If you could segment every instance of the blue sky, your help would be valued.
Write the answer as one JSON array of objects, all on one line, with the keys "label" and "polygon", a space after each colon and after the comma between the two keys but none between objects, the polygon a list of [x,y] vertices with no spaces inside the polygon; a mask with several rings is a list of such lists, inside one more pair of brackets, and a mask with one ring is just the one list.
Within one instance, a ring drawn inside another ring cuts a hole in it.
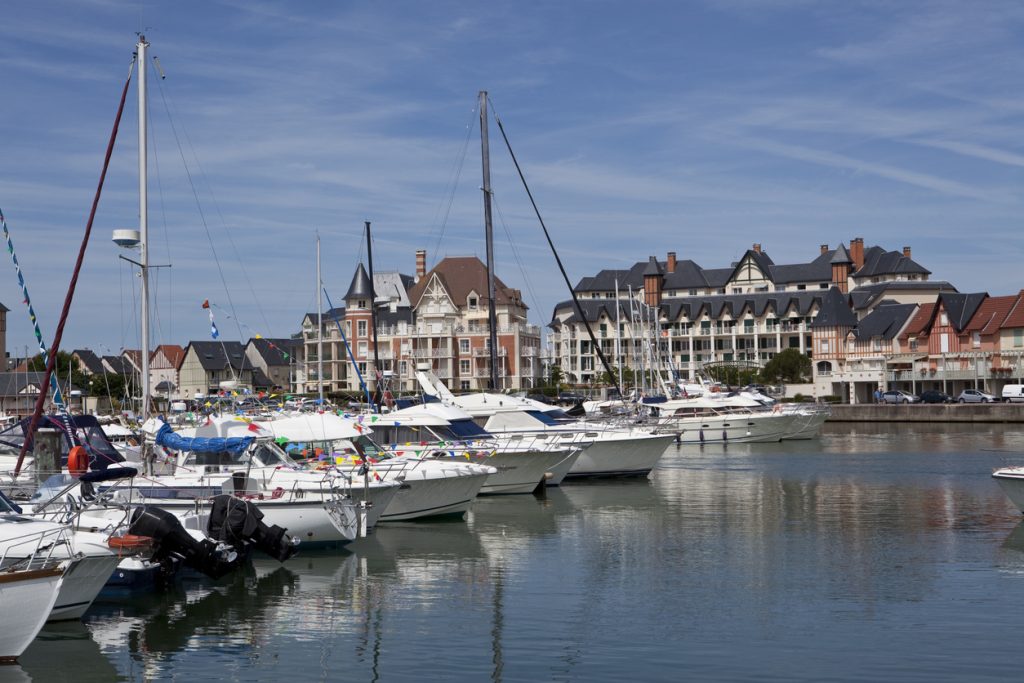
[{"label": "blue sky", "polygon": [[[154,344],[210,337],[202,300],[213,301],[223,337],[285,336],[297,331],[304,311],[315,310],[314,240],[321,235],[325,285],[337,303],[362,256],[362,221],[373,221],[376,268],[413,273],[415,248],[428,248],[428,266],[446,255],[484,254],[478,129],[474,120],[477,91],[488,89],[572,279],[674,251],[707,267],[724,267],[758,241],[779,264],[811,260],[819,248],[858,236],[892,250],[911,245],[915,260],[964,291],[1012,294],[1023,287],[1020,221],[1024,172],[1024,74],[1021,70],[1024,6],[1017,2],[843,2],[734,0],[659,2],[147,2],[14,0],[5,4],[0,34],[2,85],[0,198],[46,340],[51,340],[82,234],[137,30],[144,30],[168,78],[150,78],[151,162],[150,219],[152,262],[174,264],[155,275]],[[110,239],[111,229],[137,225],[136,106],[130,98],[63,345],[113,352],[137,345],[138,285]],[[498,275],[523,290],[534,323],[546,324],[554,303],[568,297],[492,119],[491,142]],[[8,308],[8,351],[20,355],[33,339],[12,266],[0,267],[0,299]]]}]

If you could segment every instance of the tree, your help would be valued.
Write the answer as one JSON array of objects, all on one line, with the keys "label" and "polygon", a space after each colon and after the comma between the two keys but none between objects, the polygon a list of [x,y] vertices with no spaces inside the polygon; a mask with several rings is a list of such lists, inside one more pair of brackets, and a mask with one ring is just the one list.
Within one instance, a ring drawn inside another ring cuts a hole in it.
[{"label": "tree", "polygon": [[[69,378],[72,385],[83,390],[87,389],[88,381],[87,377],[79,370],[77,362],[73,358],[71,354],[63,351],[58,351],[54,371],[60,385],[65,389]],[[45,372],[48,355],[38,354],[27,363],[29,371]]]},{"label": "tree", "polygon": [[564,374],[559,364],[554,364],[550,366],[549,379],[549,385],[559,389],[564,380]]},{"label": "tree", "polygon": [[769,382],[780,382],[799,383],[809,381],[811,374],[812,366],[811,359],[795,348],[789,348],[784,350],[767,362],[761,374],[764,379]]}]

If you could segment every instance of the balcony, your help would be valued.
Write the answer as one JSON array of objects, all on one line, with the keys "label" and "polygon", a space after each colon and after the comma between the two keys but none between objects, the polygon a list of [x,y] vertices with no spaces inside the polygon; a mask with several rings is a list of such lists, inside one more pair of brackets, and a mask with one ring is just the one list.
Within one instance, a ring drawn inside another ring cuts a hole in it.
[{"label": "balcony", "polygon": [[442,358],[448,358],[453,356],[452,350],[443,348],[441,349],[413,349],[406,355],[410,358],[415,359]]},{"label": "balcony", "polygon": [[[472,351],[472,357],[489,357],[490,355],[489,349],[483,348],[473,348]],[[508,354],[506,347],[498,347],[496,355],[499,357],[506,357]]]}]

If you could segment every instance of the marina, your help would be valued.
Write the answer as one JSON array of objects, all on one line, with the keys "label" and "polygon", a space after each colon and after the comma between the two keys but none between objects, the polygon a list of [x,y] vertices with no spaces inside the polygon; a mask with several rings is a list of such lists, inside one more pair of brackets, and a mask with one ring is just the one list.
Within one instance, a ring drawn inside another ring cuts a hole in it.
[{"label": "marina", "polygon": [[1015,676],[1015,664],[1002,654],[1013,650],[1024,593],[1024,537],[1020,514],[990,477],[993,469],[1016,462],[1024,431],[1013,425],[830,425],[816,441],[669,447],[650,478],[567,483],[536,496],[500,496],[475,499],[464,521],[438,520],[384,525],[338,552],[302,552],[283,563],[257,557],[245,569],[217,581],[185,579],[166,591],[118,601],[102,597],[78,624],[48,625],[16,665],[0,670],[0,680],[48,680],[54,661],[76,653],[78,681],[203,679],[213,670],[233,680],[335,680],[677,680],[1004,680]]}]

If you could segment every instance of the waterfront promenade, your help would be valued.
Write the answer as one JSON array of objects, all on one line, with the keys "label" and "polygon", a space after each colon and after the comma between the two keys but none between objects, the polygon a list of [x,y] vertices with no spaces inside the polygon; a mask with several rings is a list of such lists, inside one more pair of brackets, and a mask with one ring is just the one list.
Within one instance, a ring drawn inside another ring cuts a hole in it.
[{"label": "waterfront promenade", "polygon": [[828,422],[924,422],[947,423],[963,422],[976,423],[1024,423],[1024,403],[956,404],[883,404],[834,404]]}]

